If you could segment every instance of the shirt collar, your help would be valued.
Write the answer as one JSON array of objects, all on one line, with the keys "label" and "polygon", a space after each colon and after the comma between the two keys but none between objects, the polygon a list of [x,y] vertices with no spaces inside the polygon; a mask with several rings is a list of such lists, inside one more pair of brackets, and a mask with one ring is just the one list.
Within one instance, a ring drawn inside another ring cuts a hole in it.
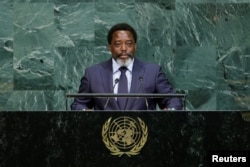
[{"label": "shirt collar", "polygon": [[[113,73],[117,73],[115,72],[119,71],[120,66],[121,67],[115,60],[115,59],[112,58],[112,63]],[[128,71],[132,72],[132,70],[134,62],[134,58],[133,58],[130,64],[127,66],[128,70]]]}]

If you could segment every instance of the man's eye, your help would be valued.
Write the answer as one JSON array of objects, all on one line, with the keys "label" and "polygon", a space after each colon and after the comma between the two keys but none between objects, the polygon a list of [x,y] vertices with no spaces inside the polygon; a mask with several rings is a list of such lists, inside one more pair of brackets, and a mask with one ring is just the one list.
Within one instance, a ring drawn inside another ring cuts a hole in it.
[{"label": "man's eye", "polygon": [[130,47],[131,46],[134,44],[130,43],[126,43],[126,45]]},{"label": "man's eye", "polygon": [[116,46],[114,47],[118,47],[122,44],[118,43],[113,44]]}]

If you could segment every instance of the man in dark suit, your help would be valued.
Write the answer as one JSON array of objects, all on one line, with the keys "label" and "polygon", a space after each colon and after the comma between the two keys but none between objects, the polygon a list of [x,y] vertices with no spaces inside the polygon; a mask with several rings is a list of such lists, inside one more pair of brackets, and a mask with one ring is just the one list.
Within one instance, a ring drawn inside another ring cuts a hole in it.
[{"label": "man in dark suit", "polygon": [[[135,58],[137,35],[135,30],[129,25],[125,23],[115,24],[109,31],[107,38],[108,39],[109,49],[112,55],[112,58],[104,62],[85,69],[85,74],[81,80],[81,82],[78,93],[150,93],[171,94],[176,93],[166,77],[160,66],[142,61]],[[138,98],[99,98],[79,97],[74,99],[73,103],[71,105],[71,110],[87,110],[91,109],[98,110],[156,110],[156,104],[158,104],[159,108],[165,110],[182,110],[182,101],[178,98]]]}]

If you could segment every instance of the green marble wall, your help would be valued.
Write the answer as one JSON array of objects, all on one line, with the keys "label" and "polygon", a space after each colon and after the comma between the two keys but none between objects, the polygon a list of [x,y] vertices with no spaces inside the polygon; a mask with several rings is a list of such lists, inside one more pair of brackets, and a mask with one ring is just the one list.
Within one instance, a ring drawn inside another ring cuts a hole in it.
[{"label": "green marble wall", "polygon": [[250,30],[250,0],[119,0],[1,0],[0,5],[0,110],[12,110],[16,111],[25,110],[29,111],[48,110],[65,110],[65,94],[77,92],[80,80],[86,67],[110,58],[110,54],[107,48],[106,33],[111,26],[119,22],[126,22],[135,27],[139,35],[137,57],[142,59],[160,64],[177,90],[182,93],[187,93],[187,110],[250,110],[250,104]]}]

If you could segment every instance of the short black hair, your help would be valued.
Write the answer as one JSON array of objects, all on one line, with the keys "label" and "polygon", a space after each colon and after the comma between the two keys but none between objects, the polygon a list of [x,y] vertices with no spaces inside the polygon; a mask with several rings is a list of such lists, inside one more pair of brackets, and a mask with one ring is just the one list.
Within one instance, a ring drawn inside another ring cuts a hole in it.
[{"label": "short black hair", "polygon": [[134,28],[128,24],[126,23],[119,23],[117,24],[110,28],[110,29],[107,36],[108,44],[111,44],[112,37],[114,32],[117,31],[121,30],[130,31],[132,34],[135,42],[136,44],[137,38],[137,34]]}]

